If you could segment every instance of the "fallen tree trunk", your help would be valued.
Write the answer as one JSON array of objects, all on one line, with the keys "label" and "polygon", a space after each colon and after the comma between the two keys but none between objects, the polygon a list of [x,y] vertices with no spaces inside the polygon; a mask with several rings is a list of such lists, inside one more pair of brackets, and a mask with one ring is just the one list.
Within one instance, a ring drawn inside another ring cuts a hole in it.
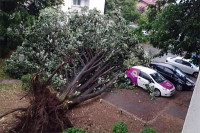
[{"label": "fallen tree trunk", "polygon": [[[37,73],[31,81],[31,92],[29,96],[30,98],[30,105],[26,108],[21,108],[12,110],[0,116],[0,118],[17,111],[21,111],[22,116],[16,116],[20,120],[14,128],[9,132],[31,132],[36,133],[41,132],[62,132],[63,130],[73,126],[68,118],[67,113],[68,109],[70,109],[83,102],[89,99],[96,97],[102,93],[117,79],[117,75],[111,75],[110,80],[99,83],[98,79],[108,75],[108,73],[114,70],[114,67],[109,66],[109,63],[103,63],[104,53],[100,52],[95,55],[94,56],[91,52],[87,55],[82,56],[83,60],[82,58],[83,67],[78,74],[74,76],[73,80],[68,84],[63,87],[64,89],[62,95],[64,95],[64,98],[57,97],[57,93],[55,92],[53,93],[48,87],[50,83],[53,76],[61,69],[63,69],[63,67],[66,63],[66,61],[61,63],[59,66],[45,82],[41,80],[43,74]],[[80,87],[76,85],[81,84]]]},{"label": "fallen tree trunk", "polygon": [[56,96],[56,93],[52,93],[47,86],[48,84],[40,82],[40,74],[36,74],[32,80],[32,94],[30,104],[27,108],[22,114],[22,116],[19,116],[20,122],[10,131],[17,132],[31,132],[35,133],[42,132],[62,132],[63,130],[73,126],[69,120],[65,109],[65,103],[59,104],[60,103],[60,99]]}]

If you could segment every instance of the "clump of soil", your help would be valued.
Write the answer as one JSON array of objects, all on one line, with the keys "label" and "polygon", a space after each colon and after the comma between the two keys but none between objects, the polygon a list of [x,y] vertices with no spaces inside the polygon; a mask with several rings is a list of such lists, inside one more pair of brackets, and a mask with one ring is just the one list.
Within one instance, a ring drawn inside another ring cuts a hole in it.
[{"label": "clump of soil", "polygon": [[41,76],[38,74],[33,78],[31,83],[32,85],[32,91],[30,101],[30,105],[22,110],[23,112],[21,116],[19,117],[20,121],[11,131],[12,132],[49,132],[47,133],[54,132],[61,132],[65,129],[66,129],[73,126],[72,125],[67,116],[65,105],[61,103],[61,101],[57,98],[56,94],[51,92],[48,88],[46,83],[40,82],[39,77]]}]

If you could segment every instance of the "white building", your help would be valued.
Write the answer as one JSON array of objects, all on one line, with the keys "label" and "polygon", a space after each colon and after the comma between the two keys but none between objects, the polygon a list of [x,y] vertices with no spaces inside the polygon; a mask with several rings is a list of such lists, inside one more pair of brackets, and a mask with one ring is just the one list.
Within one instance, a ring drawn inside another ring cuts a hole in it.
[{"label": "white building", "polygon": [[105,4],[105,0],[64,0],[64,6],[62,6],[62,10],[65,11],[78,10],[78,11],[82,8],[80,7],[85,7],[85,6],[89,8],[89,9],[93,9],[95,8],[100,11],[101,11],[102,15],[104,12]]},{"label": "white building", "polygon": [[183,128],[182,133],[200,133],[200,102],[199,104],[200,96],[200,73],[197,79],[195,87],[193,93],[190,104],[187,114]]}]

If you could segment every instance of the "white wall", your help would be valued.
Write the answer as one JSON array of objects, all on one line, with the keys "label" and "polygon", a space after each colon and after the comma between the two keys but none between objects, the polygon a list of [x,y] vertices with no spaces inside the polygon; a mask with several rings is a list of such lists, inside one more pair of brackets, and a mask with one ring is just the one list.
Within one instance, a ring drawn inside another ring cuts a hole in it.
[{"label": "white wall", "polygon": [[101,11],[101,13],[104,13],[105,4],[105,0],[90,0],[89,10],[90,9],[96,8],[96,9]]},{"label": "white wall", "polygon": [[67,11],[71,8],[72,4],[72,0],[64,0],[64,5],[60,8],[62,8],[62,10],[66,12]]},{"label": "white wall", "polygon": [[182,133],[200,133],[200,73],[197,79],[196,84],[196,85],[194,89],[190,104],[187,114],[183,128]]},{"label": "white wall", "polygon": [[[102,15],[104,12],[105,4],[105,0],[81,0],[81,7],[88,6],[90,10],[91,9],[97,8],[96,9],[101,11]],[[72,6],[73,4],[73,0],[64,0],[64,4],[66,5],[62,6],[62,10],[65,11],[67,11],[72,8],[75,9],[80,10],[77,8],[81,8],[77,6]]]}]

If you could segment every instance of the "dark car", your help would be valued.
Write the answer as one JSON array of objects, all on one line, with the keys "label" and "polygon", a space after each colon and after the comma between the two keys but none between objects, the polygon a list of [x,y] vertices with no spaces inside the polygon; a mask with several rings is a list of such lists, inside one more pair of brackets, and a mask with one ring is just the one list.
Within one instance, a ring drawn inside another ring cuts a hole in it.
[{"label": "dark car", "polygon": [[162,75],[167,79],[172,82],[175,86],[176,90],[180,91],[183,90],[192,90],[194,88],[195,84],[185,73],[178,68],[172,65],[165,63],[158,63],[154,62],[150,64],[150,66]]}]

